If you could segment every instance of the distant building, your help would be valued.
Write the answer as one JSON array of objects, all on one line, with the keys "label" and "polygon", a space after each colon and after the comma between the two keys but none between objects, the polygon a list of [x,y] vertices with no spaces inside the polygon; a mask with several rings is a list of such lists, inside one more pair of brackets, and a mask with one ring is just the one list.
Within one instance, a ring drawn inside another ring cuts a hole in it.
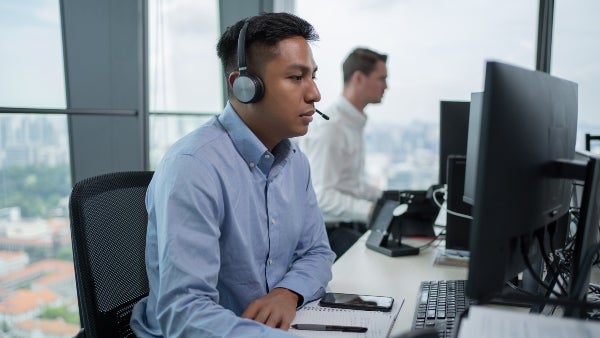
[{"label": "distant building", "polygon": [[2,288],[6,292],[14,291],[23,288],[28,287],[32,290],[39,290],[50,289],[64,298],[69,299],[76,299],[76,289],[74,277],[74,267],[72,262],[53,259],[47,259],[32,264],[19,270],[0,277],[0,291]]},{"label": "distant building", "polygon": [[0,169],[5,167],[33,165],[42,163],[46,165],[53,166],[69,163],[69,157],[68,142],[67,138],[58,136],[66,134],[66,125],[62,119],[58,119],[54,116],[5,115],[0,117]]},{"label": "distant building", "polygon": [[55,217],[46,220],[40,219],[23,219],[11,222],[0,221],[0,250],[11,251],[25,251],[29,253],[31,261],[52,257],[56,254],[61,247],[70,246],[70,234],[68,217]]},{"label": "distant building", "polygon": [[4,208],[0,208],[0,223],[3,222],[12,222],[21,220],[21,209],[18,207],[8,207]]},{"label": "distant building", "polygon": [[69,324],[60,319],[49,320],[37,319],[29,319],[16,324],[12,329],[12,333],[17,336],[28,337],[60,338],[71,338],[81,329],[75,325]]},{"label": "distant building", "polygon": [[29,262],[29,258],[26,252],[18,251],[0,251],[0,278],[10,273],[24,268]]},{"label": "distant building", "polygon": [[0,321],[12,326],[15,324],[26,320],[33,319],[39,315],[44,307],[49,306],[57,306],[61,305],[61,300],[57,294],[48,289],[37,291],[33,291],[24,289],[20,289],[13,292],[12,294],[0,301]]}]

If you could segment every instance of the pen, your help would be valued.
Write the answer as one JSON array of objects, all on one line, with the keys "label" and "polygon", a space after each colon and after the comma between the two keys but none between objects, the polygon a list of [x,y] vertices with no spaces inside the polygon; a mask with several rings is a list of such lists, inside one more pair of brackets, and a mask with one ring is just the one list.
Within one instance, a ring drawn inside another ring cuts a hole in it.
[{"label": "pen", "polygon": [[353,332],[368,332],[366,327],[349,326],[333,325],[311,324],[293,324],[291,327],[295,329],[302,330],[325,331],[332,331]]}]

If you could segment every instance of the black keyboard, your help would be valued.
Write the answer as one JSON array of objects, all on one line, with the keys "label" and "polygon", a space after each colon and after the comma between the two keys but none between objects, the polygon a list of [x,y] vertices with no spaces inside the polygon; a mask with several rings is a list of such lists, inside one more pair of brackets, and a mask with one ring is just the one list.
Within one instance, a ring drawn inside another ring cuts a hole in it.
[{"label": "black keyboard", "polygon": [[465,292],[466,280],[441,280],[439,281],[425,281],[421,282],[416,305],[413,323],[413,329],[431,328],[435,328],[438,332],[440,338],[450,338],[454,327],[455,321],[460,315],[471,303]]}]

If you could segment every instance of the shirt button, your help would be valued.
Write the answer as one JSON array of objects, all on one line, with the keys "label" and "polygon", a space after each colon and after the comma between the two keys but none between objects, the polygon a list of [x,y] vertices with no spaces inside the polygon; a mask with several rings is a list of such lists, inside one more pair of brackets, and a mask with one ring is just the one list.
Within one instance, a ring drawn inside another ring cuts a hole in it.
[{"label": "shirt button", "polygon": [[249,166],[250,168],[254,168],[255,164],[253,162],[249,162]]},{"label": "shirt button", "polygon": [[275,220],[273,217],[271,220],[272,225],[273,224],[275,224]]},{"label": "shirt button", "polygon": [[269,265],[272,265],[273,263],[272,259],[269,259],[268,262]]},{"label": "shirt button", "polygon": [[270,157],[269,153],[268,155],[267,153],[264,157],[267,159],[271,158]]}]

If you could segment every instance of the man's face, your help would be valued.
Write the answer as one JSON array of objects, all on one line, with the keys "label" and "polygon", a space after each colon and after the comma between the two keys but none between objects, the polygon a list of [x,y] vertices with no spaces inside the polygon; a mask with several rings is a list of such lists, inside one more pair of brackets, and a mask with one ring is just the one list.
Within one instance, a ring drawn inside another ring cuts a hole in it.
[{"label": "man's face", "polygon": [[363,90],[362,90],[365,96],[366,101],[370,103],[380,103],[382,100],[384,92],[387,87],[387,70],[386,63],[382,61],[378,61],[375,66],[375,69],[367,76],[365,78]]},{"label": "man's face", "polygon": [[292,37],[278,42],[276,55],[268,60],[259,74],[263,81],[265,89],[264,96],[260,101],[254,104],[255,126],[259,130],[254,130],[258,137],[264,142],[278,142],[283,139],[304,135],[308,130],[308,125],[313,120],[314,102],[320,101],[321,96],[315,82],[315,76],[317,68],[308,42],[303,37]]}]

